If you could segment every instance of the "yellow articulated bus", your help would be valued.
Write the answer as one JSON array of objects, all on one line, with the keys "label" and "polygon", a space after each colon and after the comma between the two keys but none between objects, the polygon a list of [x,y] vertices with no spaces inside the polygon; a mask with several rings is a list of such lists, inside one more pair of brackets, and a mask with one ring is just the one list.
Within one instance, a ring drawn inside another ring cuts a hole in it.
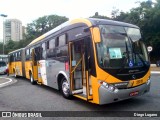
[{"label": "yellow articulated bus", "polygon": [[25,58],[24,60],[25,57],[24,50],[25,52],[24,48],[22,48],[17,50],[16,50],[9,53],[8,56],[8,66],[9,74],[14,74],[15,77],[21,76],[25,77],[24,64],[25,60],[24,62]]},{"label": "yellow articulated bus", "polygon": [[45,85],[60,90],[62,94],[65,98],[69,98],[72,96],[74,96],[92,103],[101,104],[105,104],[119,101],[131,98],[137,96],[142,95],[148,92],[150,88],[150,64],[148,56],[148,52],[146,47],[141,37],[139,27],[131,24],[109,20],[105,20],[92,18],[86,19],[76,19],[65,23],[46,33],[34,40],[28,45],[24,48],[25,58],[24,62],[25,64],[25,74],[26,78],[30,79],[31,83],[34,84],[36,83]]}]

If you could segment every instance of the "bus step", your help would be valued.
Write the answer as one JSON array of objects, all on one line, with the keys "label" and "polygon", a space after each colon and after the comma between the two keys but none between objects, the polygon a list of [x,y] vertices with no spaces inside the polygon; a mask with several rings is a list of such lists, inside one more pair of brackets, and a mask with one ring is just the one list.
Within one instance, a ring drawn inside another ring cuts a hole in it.
[{"label": "bus step", "polygon": [[80,98],[84,100],[89,101],[93,100],[93,97],[91,97],[87,99],[87,95],[82,93],[81,94],[73,95],[76,97]]},{"label": "bus step", "polygon": [[72,94],[76,94],[83,93],[83,89],[79,89],[79,90],[72,91]]},{"label": "bus step", "polygon": [[38,82],[37,80],[37,84],[42,85],[42,82]]}]

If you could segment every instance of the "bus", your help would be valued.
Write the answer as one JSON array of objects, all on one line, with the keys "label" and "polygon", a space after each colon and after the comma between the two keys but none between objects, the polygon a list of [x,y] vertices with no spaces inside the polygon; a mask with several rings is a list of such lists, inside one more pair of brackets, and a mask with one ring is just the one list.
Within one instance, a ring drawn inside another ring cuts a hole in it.
[{"label": "bus", "polygon": [[24,64],[25,62],[25,53],[24,55],[25,51],[24,48],[23,48],[16,50],[9,53],[8,56],[8,69],[9,73],[7,74],[12,74],[16,77],[20,76],[25,77],[25,70],[24,72],[25,68]]},{"label": "bus", "polygon": [[[24,70],[20,70],[25,73],[25,77],[29,79],[32,84],[36,84],[45,85],[57,89],[62,93],[63,97],[69,99],[74,96],[92,103],[98,104],[102,105],[127,99],[142,95],[150,91],[150,63],[147,48],[142,39],[139,27],[138,26],[122,22],[101,19],[91,18],[84,19],[80,18],[81,19],[76,19],[66,22],[46,33],[37,38],[24,48],[20,49],[25,55],[20,59],[24,59],[22,64],[24,64]],[[14,70],[8,73],[14,73],[15,68],[10,68]],[[14,54],[13,58],[19,56]],[[12,59],[11,54],[15,52],[13,52],[9,54]],[[12,60],[10,64],[15,61]],[[15,76],[19,75],[17,72]]]}]

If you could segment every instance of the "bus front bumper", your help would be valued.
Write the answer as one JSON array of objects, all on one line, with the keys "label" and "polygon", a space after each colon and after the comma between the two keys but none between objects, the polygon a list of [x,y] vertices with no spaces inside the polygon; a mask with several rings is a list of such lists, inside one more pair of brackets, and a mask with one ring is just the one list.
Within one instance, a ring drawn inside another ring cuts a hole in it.
[{"label": "bus front bumper", "polygon": [[[149,92],[150,88],[150,84],[152,83],[147,84],[146,82],[145,84],[143,84],[139,86],[133,88],[125,89],[119,89],[119,91],[117,93],[111,92],[106,89],[102,86],[100,86],[99,91],[99,104],[106,104],[119,101],[131,98],[145,94],[147,92]],[[137,93],[138,94],[134,95],[131,93],[135,93],[136,91]],[[132,94],[132,96],[130,95]]]}]

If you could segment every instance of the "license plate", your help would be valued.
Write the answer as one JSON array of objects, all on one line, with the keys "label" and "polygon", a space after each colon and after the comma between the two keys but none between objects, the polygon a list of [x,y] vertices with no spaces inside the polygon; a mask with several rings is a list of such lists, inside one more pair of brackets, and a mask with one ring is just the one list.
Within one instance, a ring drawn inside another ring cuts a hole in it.
[{"label": "license plate", "polygon": [[138,95],[139,92],[137,91],[133,92],[132,92],[128,95],[130,96],[134,96]]}]

